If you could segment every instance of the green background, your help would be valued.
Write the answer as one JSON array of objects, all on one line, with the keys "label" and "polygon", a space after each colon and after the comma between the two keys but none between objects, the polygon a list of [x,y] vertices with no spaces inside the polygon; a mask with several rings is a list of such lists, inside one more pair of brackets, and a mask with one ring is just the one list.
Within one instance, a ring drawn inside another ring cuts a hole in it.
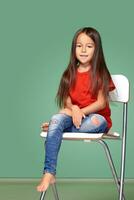
[{"label": "green background", "polygon": [[[33,178],[37,178],[41,176],[43,167],[44,153],[44,147],[43,140],[39,137],[41,123],[49,120],[52,115],[58,111],[54,100],[61,75],[69,61],[71,43],[73,36],[77,29],[86,26],[91,26],[95,28],[100,32],[102,39],[105,58],[111,74],[123,74],[127,76],[131,84],[131,97],[129,105],[128,124],[127,150],[126,167],[126,178],[134,178],[134,172],[133,145],[134,141],[133,122],[133,118],[134,106],[133,102],[134,92],[133,78],[134,68],[134,41],[133,10],[134,4],[132,0],[124,1],[96,0],[92,1],[88,0],[78,1],[77,0],[71,1],[59,0],[55,1],[49,0],[10,0],[1,0],[0,3],[0,177]],[[61,148],[58,165],[57,174],[58,177],[97,178],[110,178],[111,174],[101,147],[94,143],[88,143],[64,141]],[[121,116],[117,113],[122,106],[114,104],[111,105],[112,111],[112,116],[114,123],[113,129],[120,131]],[[108,142],[113,153],[113,157],[115,162],[119,172],[120,154],[120,142]]]}]

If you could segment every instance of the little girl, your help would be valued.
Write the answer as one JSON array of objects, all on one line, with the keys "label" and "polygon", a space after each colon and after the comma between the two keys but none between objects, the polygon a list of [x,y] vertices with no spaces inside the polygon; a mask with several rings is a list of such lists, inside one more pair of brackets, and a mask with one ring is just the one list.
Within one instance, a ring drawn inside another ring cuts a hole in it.
[{"label": "little girl", "polygon": [[[111,126],[112,126],[112,122],[110,117],[111,113],[109,106],[108,97],[108,93],[115,88],[113,83],[109,72],[105,62],[101,41],[100,35],[94,28],[86,27],[82,28],[75,33],[72,43],[71,54],[70,60],[68,65],[62,76],[57,94],[57,100],[60,110],[58,114],[53,115],[50,121],[48,128],[48,132],[45,144],[45,163],[43,176],[40,183],[37,187],[38,192],[46,191],[50,184],[55,182],[56,169],[58,153],[61,145],[63,132],[78,132],[97,133],[102,132],[107,133]],[[46,126],[47,124],[42,125]]]}]

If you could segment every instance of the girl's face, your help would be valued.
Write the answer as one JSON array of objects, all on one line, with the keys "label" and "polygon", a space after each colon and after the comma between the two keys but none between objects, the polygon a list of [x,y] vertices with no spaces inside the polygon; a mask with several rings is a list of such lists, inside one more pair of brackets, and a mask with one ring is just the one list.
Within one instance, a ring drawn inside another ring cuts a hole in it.
[{"label": "girl's face", "polygon": [[78,37],[76,43],[76,57],[80,63],[80,64],[85,65],[89,65],[92,59],[94,52],[95,48],[95,44],[93,40],[87,35],[85,33],[81,33]]}]

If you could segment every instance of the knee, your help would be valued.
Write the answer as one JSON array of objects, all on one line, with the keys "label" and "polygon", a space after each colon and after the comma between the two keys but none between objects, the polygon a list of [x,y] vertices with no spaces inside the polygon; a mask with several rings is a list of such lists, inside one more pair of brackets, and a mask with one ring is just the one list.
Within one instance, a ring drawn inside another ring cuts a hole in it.
[{"label": "knee", "polygon": [[56,114],[52,116],[50,121],[49,125],[56,124],[58,123],[58,119],[57,114]]},{"label": "knee", "polygon": [[97,126],[100,125],[100,121],[98,117],[95,115],[96,116],[92,116],[91,119],[92,124]]},{"label": "knee", "polygon": [[62,117],[63,116],[58,115],[60,114],[56,114],[52,116],[50,120],[48,130],[47,139],[48,141],[48,138],[51,138],[56,136],[57,137],[59,133],[60,130],[60,133],[64,126],[63,121],[64,123],[64,121]]},{"label": "knee", "polygon": [[58,114],[53,115],[50,121],[49,125],[56,125],[60,124],[63,120],[63,118],[62,114],[58,113]]},{"label": "knee", "polygon": [[99,115],[100,114],[96,114],[92,116],[91,119],[91,123],[96,126],[100,126],[101,125],[105,122],[106,122],[105,118],[104,117]]}]

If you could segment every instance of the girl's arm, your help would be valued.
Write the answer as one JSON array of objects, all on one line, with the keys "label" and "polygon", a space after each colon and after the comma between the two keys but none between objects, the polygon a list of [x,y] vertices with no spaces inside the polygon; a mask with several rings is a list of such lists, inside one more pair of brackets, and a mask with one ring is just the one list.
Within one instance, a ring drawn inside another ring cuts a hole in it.
[{"label": "girl's arm", "polygon": [[65,112],[66,114],[70,114],[70,112],[72,117],[73,123],[76,127],[77,128],[79,128],[81,124],[82,118],[85,117],[85,116],[82,110],[76,105],[72,104],[72,102],[70,97],[69,95],[67,99],[66,99],[64,111],[63,109],[61,112]]},{"label": "girl's arm", "polygon": [[65,103],[65,108],[67,108],[71,110],[72,110],[72,108],[74,105],[72,103],[70,96],[68,96]]},{"label": "girl's arm", "polygon": [[77,105],[73,104],[72,103],[70,96],[68,96],[66,101],[65,104],[65,108],[69,109],[73,112],[74,110],[74,112],[79,110],[83,116],[84,117],[85,117],[84,113],[82,111]]},{"label": "girl's arm", "polygon": [[105,109],[106,104],[106,100],[103,94],[102,90],[99,90],[97,100],[93,103],[88,106],[85,107],[81,109],[84,114],[87,115],[91,113],[93,113],[103,109],[104,107]]}]

